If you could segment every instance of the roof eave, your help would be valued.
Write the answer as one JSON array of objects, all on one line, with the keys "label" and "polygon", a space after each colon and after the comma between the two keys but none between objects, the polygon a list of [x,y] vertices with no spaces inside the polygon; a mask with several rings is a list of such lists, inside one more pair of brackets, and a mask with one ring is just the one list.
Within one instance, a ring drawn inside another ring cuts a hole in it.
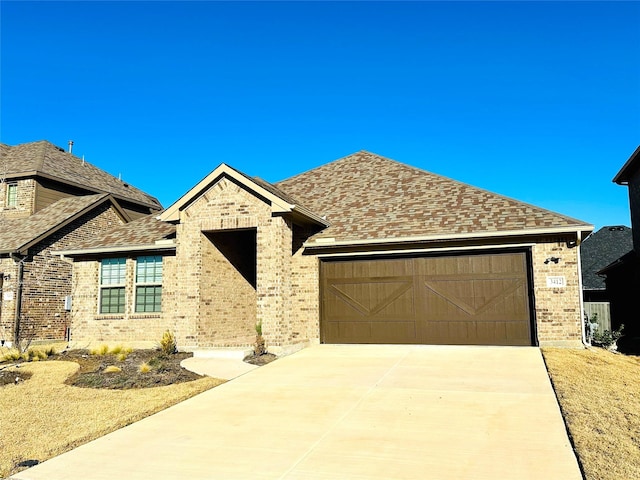
[{"label": "roof eave", "polygon": [[313,241],[308,241],[303,244],[304,249],[358,246],[377,245],[387,244],[391,245],[417,243],[426,243],[461,240],[467,240],[491,238],[512,237],[525,237],[545,235],[576,234],[580,241],[584,232],[590,232],[594,229],[593,225],[575,225],[577,226],[558,227],[518,230],[462,233],[456,234],[397,237],[374,239],[352,240],[336,240],[330,237],[322,238],[318,238]]},{"label": "roof eave", "polygon": [[631,171],[637,169],[636,160],[640,158],[640,145],[636,149],[613,179],[612,181],[617,184],[622,185],[627,185],[630,178],[633,172]]},{"label": "roof eave", "polygon": [[51,254],[66,257],[93,256],[106,254],[139,252],[156,251],[174,251],[176,248],[176,243],[171,241],[171,243],[160,240],[152,244],[143,244],[119,246],[110,246],[80,249],[61,250],[52,252]]}]

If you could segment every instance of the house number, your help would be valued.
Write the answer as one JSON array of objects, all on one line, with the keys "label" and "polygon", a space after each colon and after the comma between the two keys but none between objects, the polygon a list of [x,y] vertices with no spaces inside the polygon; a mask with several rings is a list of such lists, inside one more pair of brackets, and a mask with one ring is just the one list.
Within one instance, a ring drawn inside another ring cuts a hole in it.
[{"label": "house number", "polygon": [[548,276],[547,275],[546,280],[547,287],[552,288],[566,287],[566,278],[563,276]]}]

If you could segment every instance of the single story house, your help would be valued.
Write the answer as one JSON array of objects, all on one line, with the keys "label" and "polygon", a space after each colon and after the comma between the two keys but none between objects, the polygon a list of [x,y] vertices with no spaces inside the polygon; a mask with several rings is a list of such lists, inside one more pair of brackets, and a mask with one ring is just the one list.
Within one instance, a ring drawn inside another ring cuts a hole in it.
[{"label": "single story house", "polygon": [[84,342],[157,342],[166,329],[173,330],[182,349],[251,346],[255,339],[255,325],[260,322],[269,351],[282,355],[313,343],[382,343],[502,345],[581,345],[583,334],[579,245],[594,228],[587,223],[505,197],[367,152],[361,151],[271,185],[222,163],[165,211],[118,227],[107,235],[55,253],[73,260],[73,298],[71,339]]}]

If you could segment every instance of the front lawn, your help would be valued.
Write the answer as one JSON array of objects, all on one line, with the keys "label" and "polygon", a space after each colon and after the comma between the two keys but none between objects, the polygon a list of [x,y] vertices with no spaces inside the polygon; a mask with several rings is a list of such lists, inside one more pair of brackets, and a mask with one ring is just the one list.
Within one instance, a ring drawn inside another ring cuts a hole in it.
[{"label": "front lawn", "polygon": [[[18,367],[4,368],[2,372],[9,372],[12,379],[19,378],[18,383],[10,383],[0,386],[0,478],[16,473],[30,465],[43,461],[143,418],[220,384],[225,381],[208,377],[199,377],[191,372],[176,372],[175,363],[180,361],[179,355],[167,360],[161,365],[153,364],[140,368],[143,362],[133,361],[139,354],[132,352],[128,357],[130,362],[120,361],[113,355],[76,357],[75,361],[45,360],[23,363]],[[70,385],[64,382],[71,381],[78,385],[83,382],[83,375],[75,375],[84,369],[84,381],[103,388],[90,388]],[[155,385],[165,385],[152,388],[135,388],[143,385],[143,380],[152,378]],[[125,381],[121,379],[128,371],[130,380]],[[82,369],[78,362],[86,359]],[[68,355],[66,360],[73,360],[73,355]],[[112,362],[112,373],[107,372]],[[1,369],[9,364],[0,364]],[[128,363],[136,366],[129,369]],[[122,370],[115,372],[114,366]],[[182,383],[166,384],[177,381]]]},{"label": "front lawn", "polygon": [[640,479],[640,357],[622,355],[596,348],[583,350],[542,348],[543,355],[579,460],[587,480],[623,480]]}]

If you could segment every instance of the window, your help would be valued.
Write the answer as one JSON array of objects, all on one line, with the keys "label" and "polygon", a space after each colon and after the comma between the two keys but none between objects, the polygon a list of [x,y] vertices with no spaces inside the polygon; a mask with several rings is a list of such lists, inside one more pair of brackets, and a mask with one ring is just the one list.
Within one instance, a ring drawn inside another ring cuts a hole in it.
[{"label": "window", "polygon": [[17,183],[9,183],[7,185],[6,207],[13,207],[17,206],[17,187],[18,187]]},{"label": "window", "polygon": [[145,256],[136,258],[136,293],[135,312],[161,312],[162,287],[162,256]]},{"label": "window", "polygon": [[124,313],[125,307],[125,290],[126,262],[126,258],[115,258],[111,259],[103,259],[101,263],[100,282],[100,303],[99,310],[101,314]]}]

